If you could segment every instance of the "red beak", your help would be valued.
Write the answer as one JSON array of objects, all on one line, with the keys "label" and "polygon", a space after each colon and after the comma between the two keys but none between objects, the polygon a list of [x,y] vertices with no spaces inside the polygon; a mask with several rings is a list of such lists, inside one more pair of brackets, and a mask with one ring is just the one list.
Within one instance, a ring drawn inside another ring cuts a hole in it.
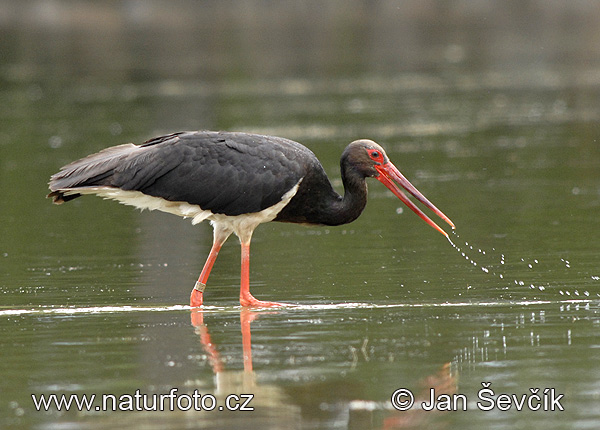
[{"label": "red beak", "polygon": [[452,221],[436,207],[421,193],[413,186],[391,162],[381,165],[374,165],[379,174],[376,178],[382,183],[416,214],[431,226],[447,237],[449,235],[443,230],[417,207],[396,184],[395,181],[418,200],[431,210],[450,225],[454,229],[455,227]]}]

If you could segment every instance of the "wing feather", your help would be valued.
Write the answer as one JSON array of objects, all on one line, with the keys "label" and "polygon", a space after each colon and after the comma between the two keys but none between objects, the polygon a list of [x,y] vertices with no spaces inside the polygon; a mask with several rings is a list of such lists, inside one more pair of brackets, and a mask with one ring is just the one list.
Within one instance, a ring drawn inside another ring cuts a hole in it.
[{"label": "wing feather", "polygon": [[153,139],[141,145],[126,144],[106,149],[65,166],[56,174],[51,177],[49,194],[57,204],[75,198],[78,194],[69,194],[69,189],[101,187],[112,187],[128,191],[139,191],[147,195],[177,202],[185,202],[200,206],[203,210],[230,215],[258,212],[279,202],[285,193],[295,186],[306,174],[307,166],[316,160],[314,154],[302,145],[286,139],[252,134],[204,131],[200,132],[182,132]]}]

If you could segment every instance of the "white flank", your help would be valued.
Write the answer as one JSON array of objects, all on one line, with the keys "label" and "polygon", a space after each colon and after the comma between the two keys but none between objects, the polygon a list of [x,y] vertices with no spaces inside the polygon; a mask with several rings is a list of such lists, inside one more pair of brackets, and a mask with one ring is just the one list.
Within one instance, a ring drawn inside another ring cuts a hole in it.
[{"label": "white flank", "polygon": [[158,210],[187,218],[192,218],[192,224],[197,224],[205,220],[210,220],[213,224],[234,232],[242,241],[249,240],[253,230],[261,223],[272,221],[277,215],[290,201],[295,196],[302,179],[298,183],[283,195],[280,202],[259,212],[230,216],[222,214],[216,214],[197,205],[190,204],[186,202],[171,201],[158,197],[150,196],[138,191],[127,191],[111,187],[86,187],[61,190],[65,195],[78,194],[94,194],[107,199],[115,200],[122,204],[134,206],[142,210]]}]

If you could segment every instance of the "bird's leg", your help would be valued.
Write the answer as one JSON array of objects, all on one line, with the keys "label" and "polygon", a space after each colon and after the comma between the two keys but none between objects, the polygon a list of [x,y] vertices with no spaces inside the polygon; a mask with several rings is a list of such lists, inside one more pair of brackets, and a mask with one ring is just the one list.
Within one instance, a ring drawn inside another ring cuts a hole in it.
[{"label": "bird's leg", "polygon": [[248,239],[247,241],[241,240],[241,278],[240,301],[241,306],[270,307],[284,306],[287,304],[284,303],[261,301],[252,296],[249,290],[249,267],[250,245],[250,240]]},{"label": "bird's leg", "polygon": [[218,255],[220,249],[223,243],[214,242],[209,255],[206,261],[202,271],[197,282],[192,290],[190,298],[190,307],[197,307],[202,306],[203,302],[203,293],[211,270]]},{"label": "bird's leg", "polygon": [[231,233],[230,231],[219,228],[216,224],[214,227],[214,238],[212,247],[199,278],[194,287],[191,293],[190,300],[190,307],[198,307],[203,305],[203,293],[212,268],[215,262],[219,252],[223,244],[227,239]]}]

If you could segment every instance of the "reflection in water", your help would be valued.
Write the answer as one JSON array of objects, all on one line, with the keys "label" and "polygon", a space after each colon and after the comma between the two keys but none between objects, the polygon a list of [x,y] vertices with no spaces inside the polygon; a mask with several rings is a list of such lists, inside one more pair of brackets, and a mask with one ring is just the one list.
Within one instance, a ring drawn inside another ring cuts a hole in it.
[{"label": "reflection in water", "polygon": [[[190,405],[184,400],[182,409],[169,410],[169,401],[159,401],[155,398],[148,403],[144,400],[140,405],[162,405],[155,410],[115,411],[103,414],[86,412],[74,418],[67,414],[56,423],[42,426],[45,429],[57,429],[63,426],[77,423],[77,428],[90,429],[100,429],[111,428],[145,430],[162,429],[233,429],[237,428],[286,429],[301,429],[300,407],[294,405],[289,397],[281,387],[271,384],[258,382],[252,363],[250,324],[262,314],[245,309],[240,310],[240,317],[243,351],[243,370],[228,370],[225,365],[225,361],[220,355],[218,346],[213,343],[205,318],[208,319],[213,312],[196,308],[191,311],[192,324],[212,369],[214,376],[215,390],[203,389],[196,384],[186,383],[184,387],[177,388],[177,395],[181,397],[186,396],[189,400],[197,392],[206,398],[213,398],[217,401],[207,400],[207,410],[195,410],[200,402]],[[228,396],[232,397],[228,402]]]},{"label": "reflection in water", "polygon": [[[297,307],[278,310],[253,310],[230,307],[195,309],[181,306],[29,309],[1,310],[2,317],[33,321],[37,331],[35,351],[39,360],[54,357],[53,365],[65,371],[58,377],[32,371],[33,378],[43,382],[43,392],[82,390],[87,393],[107,392],[106,386],[83,385],[78,388],[65,388],[75,365],[81,366],[92,357],[98,344],[106,344],[111,351],[133,332],[119,325],[119,321],[132,321],[135,314],[145,323],[138,335],[145,346],[143,363],[126,369],[141,367],[146,383],[135,379],[123,389],[131,394],[133,386],[149,393],[169,392],[167,387],[178,387],[180,394],[189,394],[196,388],[203,394],[214,395],[220,405],[229,394],[252,394],[252,412],[230,411],[158,411],[52,415],[53,421],[39,428],[56,429],[76,424],[81,428],[171,429],[182,428],[246,428],[248,418],[263,428],[312,428],[310,422],[319,422],[313,428],[368,429],[393,428],[437,428],[456,414],[412,410],[405,412],[395,412],[389,401],[391,393],[402,386],[414,387],[415,405],[427,398],[427,389],[435,388],[437,394],[474,393],[473,387],[494,374],[494,385],[510,384],[515,377],[526,378],[517,388],[540,385],[564,388],[564,368],[540,366],[539,358],[577,365],[580,370],[589,367],[581,337],[587,336],[596,343],[597,307],[589,301],[578,301],[480,304],[457,303],[447,304],[423,303],[419,306],[363,303]],[[177,365],[193,354],[188,371],[180,379],[159,363],[166,355]],[[118,367],[136,360],[124,352],[116,357]],[[103,382],[105,375],[95,361],[89,371]],[[256,350],[252,349],[252,324],[259,320],[260,330],[255,335]],[[43,326],[61,321],[59,336]],[[165,322],[178,323],[171,333],[164,332]],[[185,342],[186,332],[190,341],[201,347],[202,354]],[[313,376],[300,379],[291,378],[290,373]],[[533,366],[532,376],[522,375],[529,365]],[[586,386],[586,390],[594,390],[594,377]],[[23,400],[20,404],[28,417],[27,403]],[[81,338],[76,337],[81,331],[92,334]],[[457,386],[457,371],[461,373],[461,386]],[[416,363],[422,363],[427,372],[421,372]],[[348,348],[356,348],[355,357],[348,353]],[[113,328],[109,335],[102,321]],[[194,328],[189,328],[188,311]],[[440,363],[451,361],[438,371]],[[15,335],[4,330],[3,337]],[[45,338],[57,340],[46,345]]]},{"label": "reflection in water", "polygon": [[[300,408],[291,404],[291,400],[280,387],[271,384],[259,383],[253,370],[251,336],[251,323],[264,314],[273,314],[277,312],[257,312],[243,307],[240,311],[240,323],[242,338],[243,370],[227,370],[216,345],[212,342],[208,327],[205,323],[205,312],[199,308],[194,308],[191,312],[191,322],[200,338],[200,342],[211,365],[215,378],[215,395],[219,403],[223,405],[227,396],[234,394],[247,398],[251,395],[252,399],[248,406],[254,409],[250,411],[236,412],[243,415],[242,419],[246,419],[245,415],[252,414],[253,425],[263,428],[268,428],[276,422],[275,428],[299,428],[301,423],[300,414]],[[216,420],[223,420],[223,411],[211,412]],[[204,421],[208,418],[203,416]]]},{"label": "reflection in water", "polygon": [[[415,405],[429,402],[431,390],[435,390],[436,396],[451,396],[457,392],[458,375],[451,371],[451,366],[448,362],[438,373],[427,377],[420,382],[421,391],[415,395]],[[402,429],[417,428],[421,429],[432,428],[439,428],[439,425],[435,421],[442,412],[436,409],[430,411],[426,411],[417,408],[404,412],[396,412],[385,418],[383,428],[386,429]]]},{"label": "reflection in water", "polygon": [[[191,320],[215,375],[216,386],[215,395],[221,399],[230,394],[236,393],[254,395],[252,406],[262,411],[261,416],[278,418],[280,424],[286,423],[280,419],[283,415],[289,424],[280,428],[299,428],[301,423],[300,408],[291,404],[291,399],[281,388],[268,384],[259,384],[253,370],[251,336],[251,323],[264,314],[277,314],[277,312],[257,312],[243,307],[240,311],[240,320],[243,349],[243,371],[227,371],[216,346],[212,341],[208,328],[204,322],[204,312],[196,307],[191,313]],[[404,411],[393,410],[391,402],[375,402],[354,400],[344,408],[347,412],[348,429],[369,429],[380,428],[372,412],[383,412],[384,416],[382,429],[393,429],[426,428],[437,418],[439,411],[425,411],[417,407]],[[415,405],[429,401],[431,390],[434,390],[437,396],[454,394],[457,390],[457,373],[451,371],[451,366],[448,362],[438,373],[424,378],[420,383],[421,390],[415,395]]]},{"label": "reflection in water", "polygon": [[[457,392],[458,378],[457,372],[452,370],[451,363],[447,363],[435,374],[430,375],[424,378],[418,383],[419,391],[411,392],[411,401],[405,393],[395,397],[401,389],[393,393],[391,399],[385,402],[379,402],[356,400],[349,403],[349,429],[403,429],[417,429],[440,428],[439,417],[444,411],[437,408],[425,411],[422,405],[431,405],[432,392],[435,392],[435,397],[439,399],[449,399]],[[405,402],[413,402],[413,406],[406,410],[402,407]],[[384,417],[380,420],[376,420],[378,411]],[[382,421],[381,426],[373,424],[378,421]],[[396,406],[391,405],[393,401]]]}]

